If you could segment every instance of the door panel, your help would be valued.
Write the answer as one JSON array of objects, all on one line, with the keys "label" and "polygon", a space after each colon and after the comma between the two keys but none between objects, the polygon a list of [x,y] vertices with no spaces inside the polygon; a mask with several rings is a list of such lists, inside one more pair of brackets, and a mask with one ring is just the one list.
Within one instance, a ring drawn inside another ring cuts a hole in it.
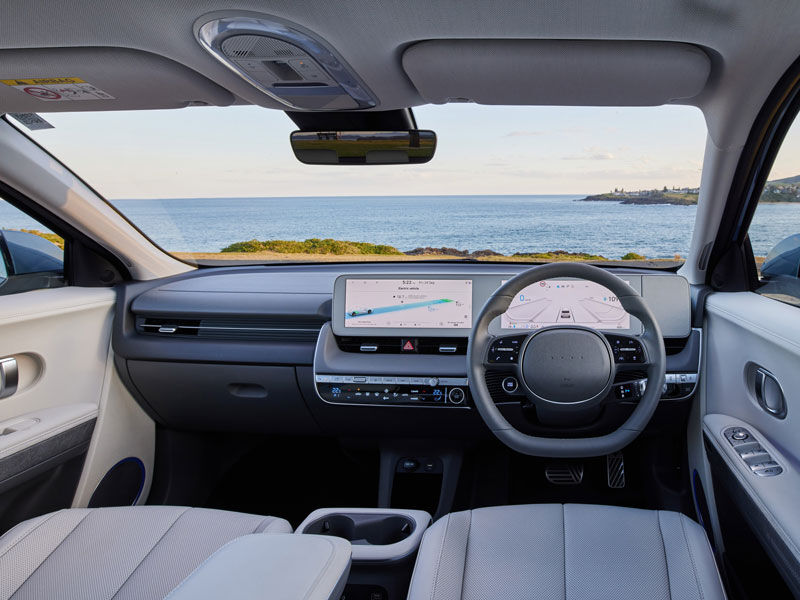
[{"label": "door panel", "polygon": [[[702,432],[709,469],[694,465],[706,478],[704,489],[714,489],[715,504],[720,516],[715,520],[717,539],[727,552],[748,553],[747,549],[735,550],[731,535],[738,526],[750,530],[793,593],[800,594],[800,520],[797,509],[800,497],[800,309],[750,292],[712,294],[707,298],[705,331],[707,337],[702,404]],[[751,579],[754,586],[769,579],[766,573],[754,578],[752,572],[731,574],[744,582],[744,597],[748,597],[746,582]],[[730,556],[729,568],[743,571],[749,560],[751,570],[755,569],[751,556]],[[770,410],[769,402],[764,402],[765,393],[772,398],[782,394],[786,412]],[[743,429],[746,439],[733,440],[731,428]],[[768,373],[780,387],[764,381],[763,372]],[[779,465],[778,470],[766,463],[769,457]]]},{"label": "door panel", "polygon": [[[76,503],[85,505],[100,479],[116,461],[131,455],[145,462],[148,475],[152,465],[154,427],[151,421],[126,405],[126,394],[120,393],[110,355],[110,336],[115,297],[114,291],[107,288],[66,287],[33,291],[0,297],[0,360],[14,358],[19,377],[16,389],[5,387],[10,394],[0,399],[0,530],[6,529],[22,519]],[[75,494],[81,479],[83,494]]]}]

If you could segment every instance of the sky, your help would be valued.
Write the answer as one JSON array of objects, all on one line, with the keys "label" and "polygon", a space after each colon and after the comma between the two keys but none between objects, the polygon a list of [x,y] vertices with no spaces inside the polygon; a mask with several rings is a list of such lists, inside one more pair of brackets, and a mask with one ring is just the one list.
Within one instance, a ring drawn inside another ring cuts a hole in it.
[{"label": "sky", "polygon": [[694,107],[678,106],[615,108],[577,107],[498,107],[467,104],[415,107],[418,127],[436,131],[438,140],[436,156],[425,165],[377,166],[312,166],[300,164],[290,151],[289,135],[296,127],[283,112],[251,106],[186,108],[177,110],[42,114],[55,128],[28,133],[108,199],[141,198],[241,197],[505,194],[595,194],[617,189],[651,189],[665,186],[695,187],[699,186],[706,132],[702,113]]}]

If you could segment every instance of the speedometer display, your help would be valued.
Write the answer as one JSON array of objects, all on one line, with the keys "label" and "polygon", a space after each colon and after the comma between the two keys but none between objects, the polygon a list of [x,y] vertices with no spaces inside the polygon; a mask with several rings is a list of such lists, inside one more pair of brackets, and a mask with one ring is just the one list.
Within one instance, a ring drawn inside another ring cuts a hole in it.
[{"label": "speedometer display", "polygon": [[501,318],[501,329],[535,329],[555,325],[580,325],[602,330],[630,330],[630,316],[621,305],[618,298],[605,287],[593,282],[582,280],[545,280],[527,287],[517,294]]}]

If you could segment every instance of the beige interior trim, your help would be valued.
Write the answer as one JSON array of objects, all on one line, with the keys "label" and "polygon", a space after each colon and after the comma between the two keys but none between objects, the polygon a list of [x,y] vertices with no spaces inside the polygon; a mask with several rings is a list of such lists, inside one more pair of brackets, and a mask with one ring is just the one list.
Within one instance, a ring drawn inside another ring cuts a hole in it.
[{"label": "beige interior trim", "polygon": [[137,502],[139,505],[146,501],[151,486],[155,451],[155,424],[140,407],[122,383],[114,367],[113,353],[109,348],[105,372],[103,391],[100,401],[98,418],[81,477],[73,501],[72,508],[87,507],[92,494],[108,470],[121,460],[132,456],[141,460],[144,465],[146,475],[144,485]]}]

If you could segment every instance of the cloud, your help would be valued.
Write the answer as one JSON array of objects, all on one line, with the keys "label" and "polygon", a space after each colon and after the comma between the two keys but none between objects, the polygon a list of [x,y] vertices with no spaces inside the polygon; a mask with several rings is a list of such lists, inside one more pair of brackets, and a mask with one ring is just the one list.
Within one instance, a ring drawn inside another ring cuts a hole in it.
[{"label": "cloud", "polygon": [[539,136],[544,135],[548,133],[547,131],[525,130],[519,130],[515,131],[512,131],[506,134],[505,137],[518,137]]},{"label": "cloud", "polygon": [[563,134],[584,133],[586,130],[582,128],[572,127],[568,128],[564,128],[548,130],[513,130],[505,134],[504,137],[526,137],[550,135],[559,134],[559,135]]},{"label": "cloud", "polygon": [[603,151],[600,152],[588,153],[577,155],[573,155],[563,156],[561,160],[591,160],[595,161],[600,160],[612,160],[616,157],[612,153]]}]

